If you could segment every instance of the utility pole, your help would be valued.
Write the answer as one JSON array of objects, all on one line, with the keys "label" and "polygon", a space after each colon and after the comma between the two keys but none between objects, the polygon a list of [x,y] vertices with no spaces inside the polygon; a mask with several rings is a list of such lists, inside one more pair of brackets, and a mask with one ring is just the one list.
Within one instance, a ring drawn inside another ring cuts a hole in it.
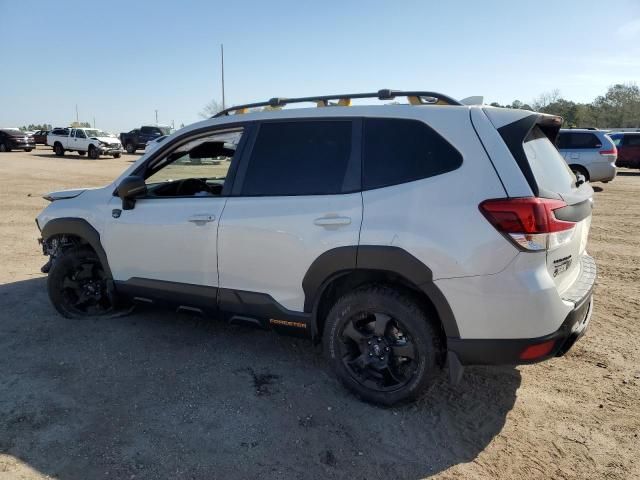
[{"label": "utility pole", "polygon": [[96,126],[95,115],[93,118],[93,128],[97,127]]},{"label": "utility pole", "polygon": [[155,113],[155,122],[157,126],[158,123],[158,111],[156,108]]},{"label": "utility pole", "polygon": [[77,103],[75,106],[76,114],[76,123],[79,123],[78,106]]},{"label": "utility pole", "polygon": [[222,89],[222,108],[224,111],[225,107],[225,94],[224,73],[224,55],[223,44],[221,44],[221,69]]}]

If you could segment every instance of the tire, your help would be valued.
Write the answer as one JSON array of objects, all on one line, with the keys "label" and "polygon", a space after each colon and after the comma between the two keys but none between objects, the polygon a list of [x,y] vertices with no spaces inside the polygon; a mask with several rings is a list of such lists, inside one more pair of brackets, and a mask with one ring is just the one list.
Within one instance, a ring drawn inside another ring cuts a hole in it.
[{"label": "tire", "polygon": [[29,148],[28,149],[24,149],[25,152],[30,152],[34,149]]},{"label": "tire", "polygon": [[116,159],[121,157],[121,154],[119,153],[115,153],[114,155],[113,153],[113,158]]},{"label": "tire", "polygon": [[79,156],[83,156],[87,153],[83,151],[79,151],[77,152]]},{"label": "tire", "polygon": [[67,250],[54,260],[50,268],[47,281],[47,287],[50,300],[57,311],[62,315],[68,318],[81,318],[95,316],[104,316],[112,313],[114,309],[114,299],[107,289],[107,278],[97,255],[92,249],[86,246],[78,246]]},{"label": "tire", "polygon": [[570,165],[570,169],[577,175],[579,174],[584,176],[586,182],[590,182],[590,177],[589,173],[587,169],[580,165]]},{"label": "tire", "polygon": [[5,143],[0,143],[0,152],[10,152],[11,150],[10,148],[5,145]]},{"label": "tire", "polygon": [[136,151],[136,149],[134,145],[130,143],[127,143],[125,147],[128,154],[134,154]]},{"label": "tire", "polygon": [[388,406],[415,399],[425,392],[438,372],[439,334],[424,312],[410,296],[390,287],[373,285],[354,290],[339,299],[328,314],[323,336],[324,350],[338,378],[351,391],[368,402]]},{"label": "tire", "polygon": [[100,155],[98,149],[92,145],[89,147],[88,154],[89,158],[94,159],[94,160],[99,158]]},{"label": "tire", "polygon": [[62,156],[65,154],[65,150],[64,149],[60,143],[55,143],[53,148],[56,156]]}]

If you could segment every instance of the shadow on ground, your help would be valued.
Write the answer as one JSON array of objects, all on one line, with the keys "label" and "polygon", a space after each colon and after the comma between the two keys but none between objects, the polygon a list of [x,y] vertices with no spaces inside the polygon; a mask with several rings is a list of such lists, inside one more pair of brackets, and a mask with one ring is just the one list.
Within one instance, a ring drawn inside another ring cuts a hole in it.
[{"label": "shadow on ground", "polygon": [[386,410],[360,402],[341,387],[309,341],[150,309],[122,318],[70,320],[59,317],[47,302],[45,278],[0,285],[0,447],[0,452],[16,458],[38,471],[60,479],[139,478],[420,478],[474,459],[501,430],[508,412],[512,409],[521,379],[515,368],[469,368],[460,386],[451,388],[442,378],[426,397],[415,404]]},{"label": "shadow on ground", "polygon": [[640,170],[634,170],[636,171],[630,170],[618,170],[617,172],[617,176],[640,176]]}]

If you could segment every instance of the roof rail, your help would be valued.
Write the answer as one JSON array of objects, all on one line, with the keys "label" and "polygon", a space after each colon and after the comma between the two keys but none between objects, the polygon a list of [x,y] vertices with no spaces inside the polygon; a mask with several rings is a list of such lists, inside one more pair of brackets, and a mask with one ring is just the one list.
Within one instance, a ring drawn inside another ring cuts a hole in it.
[{"label": "roof rail", "polygon": [[[426,91],[403,91],[387,89],[382,89],[377,92],[346,94],[319,96],[292,98],[280,98],[276,97],[264,102],[260,102],[233,106],[217,113],[213,118],[229,115],[233,112],[244,113],[251,108],[264,107],[279,108],[289,104],[296,103],[313,102],[320,106],[345,106],[349,105],[352,99],[370,98],[376,98],[380,100],[392,100],[398,97],[407,97],[411,105],[461,105],[463,104],[448,96],[436,92]],[[330,104],[329,100],[337,100],[339,104]]]}]

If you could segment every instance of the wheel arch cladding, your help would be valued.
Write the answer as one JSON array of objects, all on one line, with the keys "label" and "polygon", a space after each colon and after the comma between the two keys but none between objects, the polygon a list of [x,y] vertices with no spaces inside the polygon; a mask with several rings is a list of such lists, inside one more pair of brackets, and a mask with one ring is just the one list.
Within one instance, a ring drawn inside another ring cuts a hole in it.
[{"label": "wheel arch cladding", "polygon": [[98,256],[101,262],[105,272],[112,279],[112,274],[108,262],[106,254],[102,246],[99,233],[89,222],[80,218],[65,217],[51,220],[44,225],[41,232],[43,240],[46,241],[52,237],[58,235],[71,235],[79,237],[91,246]]},{"label": "wheel arch cladding", "polygon": [[[312,263],[304,277],[302,285],[305,296],[304,312],[314,312],[311,328],[314,334],[319,332],[320,321],[318,307],[329,287],[336,281],[353,274],[365,274],[369,272],[373,281],[380,278],[380,273],[384,276],[391,275],[404,280],[402,283],[420,293],[431,303],[442,325],[446,337],[459,337],[459,332],[454,315],[445,297],[433,281],[432,271],[422,262],[405,250],[399,247],[379,245],[361,245],[334,248],[323,253]],[[366,283],[366,275],[359,283]]]}]

